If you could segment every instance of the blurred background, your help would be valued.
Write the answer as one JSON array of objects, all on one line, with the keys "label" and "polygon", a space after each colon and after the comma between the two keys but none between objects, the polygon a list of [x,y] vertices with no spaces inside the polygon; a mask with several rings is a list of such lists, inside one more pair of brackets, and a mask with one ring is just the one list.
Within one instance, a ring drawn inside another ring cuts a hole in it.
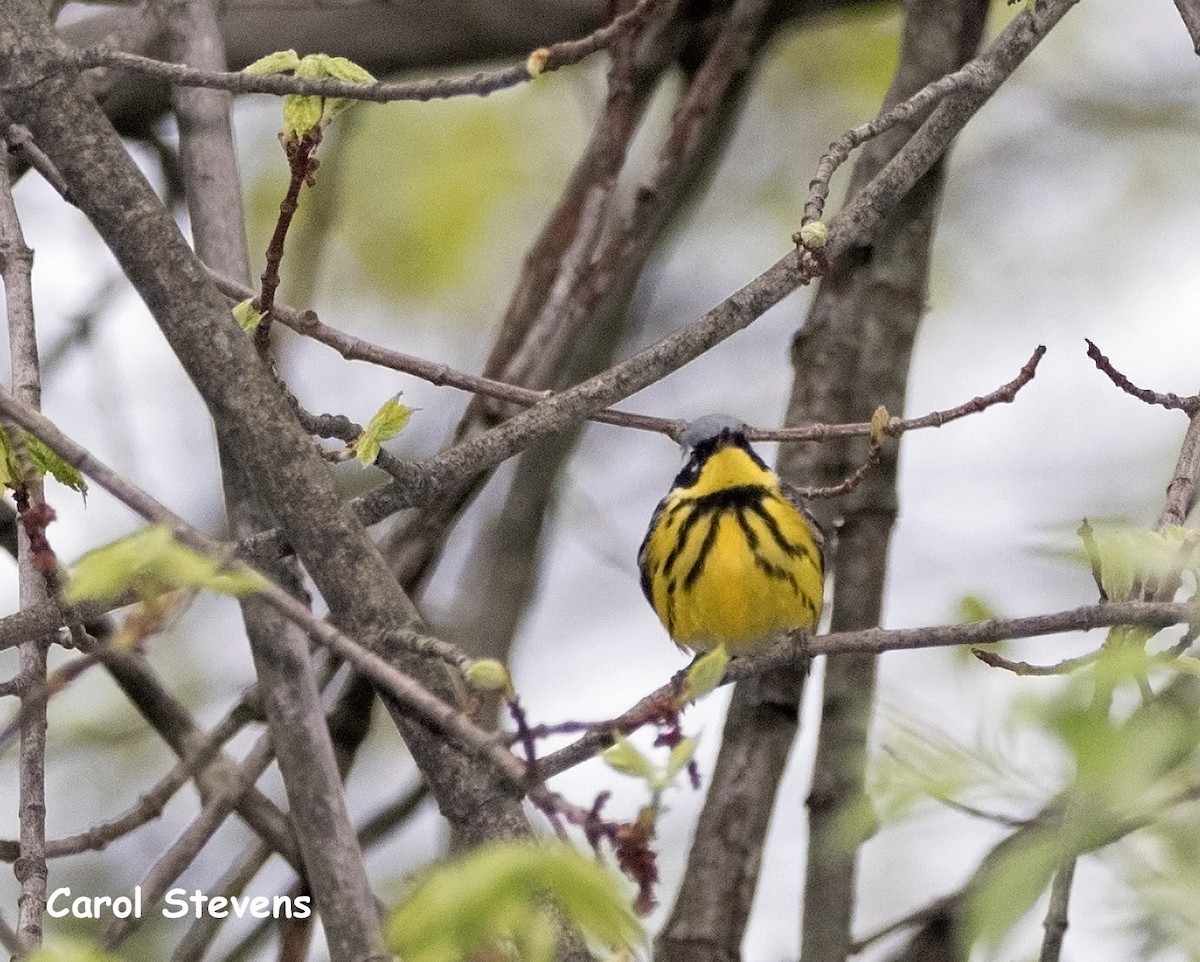
[{"label": "blurred background", "polygon": [[[1190,395],[1200,388],[1197,153],[1200,147],[1200,66],[1173,4],[1088,0],[1072,12],[969,126],[951,154],[927,315],[918,338],[906,416],[954,406],[1010,380],[1039,343],[1049,348],[1036,378],[1011,405],[904,438],[884,626],[900,627],[1055,611],[1097,599],[1075,532],[1084,517],[1154,524],[1186,422],[1182,414],[1149,408],[1116,390],[1084,355],[1089,337],[1138,385]],[[306,197],[284,263],[282,297],[361,337],[468,371],[479,371],[525,252],[582,149],[603,96],[603,63],[595,59],[488,98],[356,107],[336,123],[322,148],[318,184]],[[1039,723],[1037,705],[1065,683],[990,670],[960,650],[929,650],[883,656],[876,729],[881,797],[904,797],[863,851],[857,933],[865,934],[956,888],[1007,830],[905,791],[902,782],[954,771],[977,806],[1015,818],[1031,815],[1067,779],[1070,759]],[[892,75],[901,16],[892,4],[820,20],[778,42],[708,191],[675,228],[639,286],[625,355],[690,322],[787,251],[808,181],[825,146],[846,128],[873,116]],[[141,304],[83,217],[31,174],[15,190],[28,242],[35,250],[34,284],[48,415],[106,462],[199,526],[219,533],[222,508],[214,442],[205,410]],[[664,437],[592,424],[563,476],[541,550],[539,580],[512,659],[517,687],[534,722],[606,718],[620,712],[685,664],[640,594],[634,557],[652,510],[679,467],[678,451]],[[125,810],[174,760],[102,672],[91,672],[51,704],[48,832],[62,836]],[[1180,912],[1158,848],[1137,837],[1080,862],[1065,959],[1200,959],[1200,935],[1169,929]],[[675,419],[728,411],[759,427],[779,424],[792,377],[787,350],[812,293],[801,291],[707,355],[621,407]],[[441,447],[468,401],[464,394],[341,358],[325,347],[277,330],[281,371],[309,411],[342,413],[361,423],[397,391],[418,413],[388,449],[415,458]],[[152,645],[150,659],[202,722],[217,720],[254,677],[234,603],[203,597]],[[804,802],[816,726],[810,710],[778,804],[744,955],[748,962],[796,958],[805,830]],[[183,792],[160,819],[104,851],[51,864],[51,883],[89,894],[126,892],[197,810],[195,796]],[[234,111],[254,251],[263,252],[286,181],[276,100],[243,97]],[[494,514],[512,473],[502,470],[457,529],[420,605],[434,628],[453,639],[471,622],[473,589],[493,573],[471,569],[469,549]],[[64,561],[140,527],[137,519],[98,490],[86,500],[54,486],[52,544]],[[415,772],[391,723],[377,725],[349,780],[350,805],[361,821],[416,782]],[[445,840],[430,803],[368,857],[379,894],[394,898],[406,873],[438,854]],[[702,796],[683,786],[671,790],[658,838],[664,876],[656,925],[670,905]],[[554,783],[581,804],[612,788],[611,814],[630,817],[644,801],[644,787],[593,761]],[[179,884],[208,889],[252,835],[232,818]],[[712,769],[726,694],[718,692],[686,714],[686,730],[699,734],[701,772]],[[1005,653],[1044,664],[1094,648],[1101,638],[1073,635],[1012,644]],[[1031,959],[1040,938],[1041,907],[985,959]],[[382,472],[352,463],[336,469],[348,493],[382,484]],[[149,927],[125,948],[131,958],[159,958],[165,929]],[[272,861],[252,889],[269,895],[291,884],[286,868]],[[0,558],[0,591],[9,612],[16,609],[16,563]],[[135,145],[139,164],[162,190],[169,183],[157,152]],[[0,797],[16,798],[15,751],[0,759]],[[0,806],[0,836],[17,836],[15,805]],[[18,888],[9,872],[0,876],[0,904],[14,907]],[[0,677],[15,672],[16,651],[0,652]],[[231,924],[219,945],[229,949],[248,928]],[[57,919],[47,931],[64,935],[80,924]],[[669,107],[661,103],[649,126],[661,130]],[[169,146],[177,135],[166,122],[155,134]],[[863,953],[883,959],[895,938]],[[1013,14],[1001,3],[994,30]]]}]

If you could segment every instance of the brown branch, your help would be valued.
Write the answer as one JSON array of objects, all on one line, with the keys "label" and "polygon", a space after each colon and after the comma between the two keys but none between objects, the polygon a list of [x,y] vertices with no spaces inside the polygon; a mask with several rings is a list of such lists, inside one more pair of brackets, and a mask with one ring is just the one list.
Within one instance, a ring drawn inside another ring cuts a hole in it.
[{"label": "brown branch", "polygon": [[283,257],[286,237],[293,218],[298,209],[299,196],[303,186],[313,186],[318,164],[314,155],[322,140],[322,130],[316,127],[295,139],[285,141],[283,146],[287,156],[290,176],[287,191],[279,206],[279,213],[266,253],[266,263],[261,276],[261,290],[256,305],[262,317],[254,332],[255,345],[261,356],[269,350],[269,337],[276,291],[280,282],[279,267]]},{"label": "brown branch", "polygon": [[1063,942],[1068,925],[1067,915],[1071,890],[1077,859],[1069,857],[1056,872],[1051,888],[1049,905],[1043,924],[1045,931],[1038,962],[1059,962]]},{"label": "brown branch", "polygon": [[1197,476],[1200,472],[1200,409],[1190,415],[1190,420],[1167,490],[1166,498],[1158,520],[1158,528],[1182,524],[1195,504]]},{"label": "brown branch", "polygon": [[[20,734],[18,815],[20,834],[20,858],[15,866],[20,887],[17,935],[26,955],[42,944],[47,882],[45,823],[46,819],[45,773],[47,721],[45,701],[40,692],[47,676],[47,650],[54,636],[47,634],[24,641],[19,648],[18,676],[21,681],[21,707],[16,724]],[[41,384],[31,285],[32,253],[25,241],[10,187],[7,144],[0,138],[0,272],[3,276],[14,396],[32,409],[40,408]],[[9,430],[9,441],[16,449],[26,477],[17,480],[19,598],[22,609],[51,600],[50,578],[57,564],[45,538],[45,528],[54,514],[45,502],[40,479],[31,471],[20,432]]]},{"label": "brown branch", "polygon": [[[1161,628],[1200,621],[1200,607],[1193,603],[1133,601],[1086,606],[1046,614],[942,626],[902,629],[876,628],[811,636],[798,633],[754,654],[733,659],[721,684],[726,684],[783,670],[823,654],[874,653],[941,647],[978,645],[1004,640],[1038,637],[1072,631],[1087,631],[1119,625],[1141,625]],[[550,778],[598,754],[612,743],[612,731],[626,732],[659,716],[652,709],[676,698],[685,671],[681,672],[608,723],[606,728],[592,729],[572,743],[538,759],[543,776]]]},{"label": "brown branch", "polygon": [[848,476],[836,484],[822,487],[806,487],[794,489],[804,499],[819,499],[836,497],[849,493],[855,489],[879,463],[883,451],[884,433],[871,436],[868,451],[861,464]]},{"label": "brown branch", "polygon": [[[48,858],[65,857],[87,851],[98,851],[160,816],[167,804],[182,786],[201,773],[217,755],[223,745],[252,719],[253,714],[244,698],[200,743],[174,766],[170,772],[139,798],[136,804],[123,814],[109,821],[96,824],[81,833],[47,841],[46,852]],[[12,862],[19,855],[18,842],[0,840],[0,861]]]},{"label": "brown branch", "polygon": [[1067,674],[1093,663],[1101,655],[1099,650],[1074,658],[1068,658],[1050,665],[1039,665],[1006,659],[995,652],[972,647],[971,654],[986,665],[1007,670],[1017,675],[1043,677]]},{"label": "brown branch", "polygon": [[5,138],[10,148],[18,151],[28,164],[40,174],[60,195],[68,203],[74,205],[69,188],[57,170],[33,140],[27,128],[17,124],[11,124],[5,132]]},{"label": "brown branch", "polygon": [[[476,757],[485,759],[512,788],[523,792],[539,809],[559,814],[578,826],[595,830],[618,845],[617,835],[621,825],[597,820],[590,811],[573,804],[530,777],[528,767],[499,743],[494,735],[475,726],[469,719],[409,676],[314,615],[305,606],[257,572],[263,584],[259,597],[386,691],[435,730],[443,733]],[[169,527],[182,542],[212,558],[224,559],[228,552],[139,489],[125,481],[60,432],[50,422],[0,391],[0,413],[22,425],[65,459],[148,520]],[[178,858],[213,819],[224,819],[223,804],[235,805],[242,792],[226,785],[206,820],[198,821],[189,841],[181,840]],[[116,923],[109,929],[113,945],[126,935],[125,925]],[[243,574],[255,573],[244,563],[228,562],[229,570]],[[163,875],[174,870],[174,862],[160,870]]]},{"label": "brown branch", "polygon": [[16,958],[20,958],[25,952],[24,948],[16,933],[0,914],[0,946],[2,946]]},{"label": "brown branch", "polygon": [[849,954],[858,955],[875,943],[901,930],[925,924],[934,919],[942,917],[956,902],[956,895],[935,900],[903,917],[885,925],[865,936],[856,940],[851,944]]},{"label": "brown branch", "polygon": [[542,73],[574,64],[611,43],[614,38],[644,21],[659,0],[642,0],[632,10],[584,38],[566,41],[534,51],[525,63],[493,71],[482,71],[469,76],[439,78],[421,81],[360,83],[326,78],[310,78],[279,74],[265,75],[194,69],[182,64],[170,63],[103,47],[80,50],[63,60],[78,69],[105,68],[139,72],[174,84],[227,91],[236,94],[261,93],[283,95],[303,95],[351,99],[380,103],[399,101],[425,101],[470,95],[483,96],[527,82]]},{"label": "brown branch", "polygon": [[[161,899],[171,884],[188,866],[236,806],[238,799],[250,789],[274,758],[270,735],[265,733],[258,739],[237,771],[238,779],[206,802],[200,814],[147,872],[140,884],[146,906],[153,906]],[[101,943],[106,950],[114,949],[139,926],[141,919],[132,914],[124,919],[117,918],[109,925],[102,936]]]},{"label": "brown branch", "polygon": [[[329,624],[316,618],[307,608],[260,573],[241,562],[229,561],[230,549],[208,537],[131,483],[126,481],[57,429],[50,421],[16,401],[6,392],[0,389],[0,414],[9,417],[52,448],[56,453],[148,521],[168,527],[182,543],[214,559],[221,559],[229,570],[260,578],[263,586],[261,596],[287,618],[301,626],[311,637],[364,673],[437,730],[445,732],[470,749],[491,758],[509,778],[521,785],[525,780],[524,768],[513,755],[498,748],[492,735],[475,727],[450,705],[435,696],[408,675],[388,663]],[[420,647],[423,643],[419,632],[395,631],[390,637]],[[430,645],[440,651],[445,649],[444,644]]]},{"label": "brown branch", "polygon": [[1173,393],[1161,393],[1137,387],[1124,374],[1117,370],[1108,357],[1104,355],[1090,339],[1085,339],[1088,346],[1087,355],[1095,364],[1118,388],[1145,403],[1163,407],[1170,410],[1180,410],[1190,415],[1200,412],[1200,394],[1182,398]]},{"label": "brown branch", "polygon": [[1200,4],[1195,0],[1175,0],[1175,5],[1192,40],[1195,52],[1200,55]]}]

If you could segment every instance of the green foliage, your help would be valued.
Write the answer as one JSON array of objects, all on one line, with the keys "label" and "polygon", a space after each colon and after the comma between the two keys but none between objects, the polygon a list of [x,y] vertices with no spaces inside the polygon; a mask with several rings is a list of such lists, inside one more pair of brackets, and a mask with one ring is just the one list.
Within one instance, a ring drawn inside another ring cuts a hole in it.
[{"label": "green foliage", "polygon": [[987,599],[977,594],[966,594],[959,599],[955,608],[955,620],[960,623],[967,623],[991,620],[1001,617],[997,611]]},{"label": "green foliage", "polygon": [[690,763],[695,753],[696,743],[695,738],[684,738],[671,749],[665,773],[664,786],[674,780]]},{"label": "green foliage", "polygon": [[515,697],[515,691],[509,671],[504,664],[495,659],[480,659],[471,663],[465,673],[467,682],[478,689],[500,693],[509,700]]},{"label": "green foliage", "polygon": [[407,962],[456,962],[476,957],[510,958],[528,962],[552,962],[558,923],[551,905],[587,939],[614,951],[632,947],[643,938],[641,927],[616,879],[598,862],[562,842],[513,840],[488,844],[428,872],[394,911],[386,925],[388,947]]},{"label": "green foliage", "polygon": [[177,541],[169,528],[155,525],[84,555],[72,568],[70,579],[64,591],[64,599],[72,604],[91,599],[111,601],[132,590],[144,597],[152,597],[177,589],[207,590],[234,596],[250,594],[262,590],[263,582],[254,573],[229,571],[218,560],[204,556]]},{"label": "green foliage", "polygon": [[982,883],[968,902],[965,918],[964,946],[978,942],[995,947],[1048,887],[1057,869],[1070,851],[1053,831],[1027,833],[995,850],[995,857],[982,868],[980,875]]},{"label": "green foliage", "polygon": [[[86,497],[87,485],[83,476],[76,468],[69,464],[40,440],[27,432],[22,432],[25,449],[32,467],[39,477],[49,476]],[[21,485],[25,472],[5,430],[0,427],[0,484],[13,489]]]},{"label": "green foliage", "polygon": [[823,221],[813,221],[803,225],[800,229],[796,239],[803,245],[811,250],[819,250],[825,246],[828,235],[828,229]]},{"label": "green foliage", "polygon": [[29,958],[27,962],[121,962],[120,957],[101,950],[93,944],[80,941],[55,939],[49,941]]},{"label": "green foliage", "polygon": [[261,323],[262,315],[254,305],[252,297],[243,301],[236,305],[232,310],[233,317],[244,331],[251,332]]},{"label": "green foliage", "polygon": [[926,728],[914,721],[889,723],[884,736],[882,752],[869,769],[868,791],[880,820],[886,823],[895,822],[909,814],[916,805],[928,800],[961,801],[967,792],[985,787],[991,788],[998,780],[994,771],[978,753],[956,743],[943,733]]},{"label": "green foliage", "polygon": [[887,90],[894,74],[899,51],[900,21],[892,7],[878,5],[865,7],[852,13],[829,18],[793,36],[781,52],[779,63],[787,75],[786,79],[793,96],[797,87],[844,91],[877,102]]},{"label": "green foliage", "polygon": [[86,495],[87,485],[81,473],[73,466],[69,464],[36,437],[27,433],[25,438],[26,448],[35,469],[44,476],[50,476],[70,489]]},{"label": "green foliage", "polygon": [[1094,547],[1095,561],[1099,568],[1101,584],[1109,600],[1114,602],[1128,600],[1136,587],[1142,584],[1177,586],[1181,572],[1200,574],[1200,532],[1176,525],[1157,530],[1148,530],[1125,525],[1090,525],[1085,522],[1080,534]]},{"label": "green foliage", "polygon": [[355,454],[359,462],[364,465],[373,464],[379,455],[382,443],[398,434],[409,422],[413,409],[401,403],[398,395],[386,402],[373,416],[355,442]]},{"label": "green foliage", "polygon": [[[373,84],[375,78],[363,68],[346,58],[319,54],[310,54],[300,58],[293,49],[268,54],[244,68],[243,72],[254,75],[265,75],[291,73],[298,77],[336,79],[354,83]],[[287,95],[283,103],[284,128],[283,135],[285,140],[295,140],[307,133],[325,127],[340,113],[354,105],[354,99],[301,95]]]},{"label": "green foliage", "polygon": [[684,695],[684,699],[690,701],[700,697],[715,689],[721,683],[730,662],[730,657],[724,645],[720,645],[695,660],[688,670]]},{"label": "green foliage", "polygon": [[301,61],[295,50],[290,50],[278,51],[262,57],[243,68],[242,72],[251,75],[267,75],[294,72]]},{"label": "green foliage", "polygon": [[[1200,742],[1200,681],[1187,674],[1177,675],[1155,698],[1137,708],[1125,720],[1113,720],[1102,706],[1098,711],[1088,685],[1078,679],[1045,706],[1043,717],[1046,730],[1056,735],[1074,762],[1074,777],[1050,811],[1042,814],[1042,827],[1018,833],[1014,841],[997,849],[969,906],[967,935],[993,945],[1031,908],[1063,860],[1113,844],[1143,824],[1151,823],[1197,778],[1197,747]],[[1127,649],[1119,657],[1130,657]]]},{"label": "green foliage", "polygon": [[622,733],[614,732],[614,742],[601,756],[613,769],[639,779],[647,784],[656,799],[687,767],[695,754],[696,742],[695,738],[684,738],[671,748],[666,764],[661,768],[637,749]]},{"label": "green foliage", "polygon": [[1125,853],[1122,868],[1138,914],[1136,927],[1144,944],[1138,958],[1150,958],[1168,954],[1196,962],[1200,959],[1200,927],[1196,923],[1196,893],[1200,891],[1200,834],[1194,830],[1200,815],[1200,805],[1193,803],[1179,809],[1135,837]]},{"label": "green foliage", "polygon": [[617,771],[634,777],[648,781],[656,777],[657,771],[653,763],[634,746],[625,735],[615,732],[613,744],[602,753],[603,760]]}]

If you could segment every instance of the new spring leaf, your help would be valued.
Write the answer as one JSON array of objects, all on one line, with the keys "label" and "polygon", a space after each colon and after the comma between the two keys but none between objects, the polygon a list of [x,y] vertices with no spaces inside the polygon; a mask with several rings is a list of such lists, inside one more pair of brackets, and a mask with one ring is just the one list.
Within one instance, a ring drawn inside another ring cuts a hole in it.
[{"label": "new spring leaf", "polygon": [[642,930],[615,878],[597,861],[560,842],[507,841],[482,845],[463,857],[430,871],[398,906],[387,924],[388,947],[407,962],[455,962],[476,958],[509,957],[493,952],[499,946],[509,946],[523,962],[553,962],[557,914],[590,940],[615,951],[639,944]]},{"label": "new spring leaf", "polygon": [[[66,486],[86,496],[87,484],[81,473],[33,435],[23,431],[23,441],[31,466],[39,476],[50,476]],[[20,486],[24,471],[5,431],[0,428],[0,484],[10,487]]]},{"label": "new spring leaf", "polygon": [[203,555],[180,543],[166,527],[155,525],[84,555],[72,569],[71,575],[63,596],[70,604],[92,599],[111,601],[132,590],[148,598],[176,589],[208,590],[223,594],[238,596],[257,592],[263,587],[262,580],[253,572],[228,570],[217,560]]},{"label": "new spring leaf", "polygon": [[355,455],[362,465],[372,465],[378,457],[382,443],[398,434],[407,424],[411,417],[412,409],[400,402],[399,395],[386,402],[373,416],[355,443]]}]

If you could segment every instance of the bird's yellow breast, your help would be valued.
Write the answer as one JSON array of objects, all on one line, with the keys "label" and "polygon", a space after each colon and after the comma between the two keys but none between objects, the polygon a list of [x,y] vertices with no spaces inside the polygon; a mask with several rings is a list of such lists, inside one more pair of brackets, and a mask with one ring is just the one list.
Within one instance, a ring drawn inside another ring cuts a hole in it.
[{"label": "bird's yellow breast", "polygon": [[735,654],[788,629],[813,629],[819,620],[823,590],[821,555],[816,535],[800,510],[782,493],[778,478],[741,447],[731,446],[719,449],[704,462],[693,484],[673,489],[659,506],[640,555],[644,589],[669,634],[681,646],[704,651],[723,643]]}]

